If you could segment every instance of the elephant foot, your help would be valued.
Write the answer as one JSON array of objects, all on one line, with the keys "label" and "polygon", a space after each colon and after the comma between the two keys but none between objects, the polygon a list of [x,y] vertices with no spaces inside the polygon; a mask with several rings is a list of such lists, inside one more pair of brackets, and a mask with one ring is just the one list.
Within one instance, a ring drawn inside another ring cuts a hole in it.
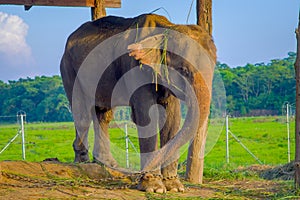
[{"label": "elephant foot", "polygon": [[184,192],[184,186],[180,181],[178,177],[179,176],[168,176],[170,177],[165,177],[163,178],[163,182],[167,190],[167,191],[176,192]]},{"label": "elephant foot", "polygon": [[117,168],[118,166],[118,164],[117,162],[114,158],[110,157],[112,158],[98,159],[94,157],[93,160],[93,162],[103,165],[114,168]]},{"label": "elephant foot", "polygon": [[75,157],[74,162],[76,163],[89,162],[89,156],[87,151],[76,151],[75,153]]},{"label": "elephant foot", "polygon": [[162,181],[162,177],[161,175],[157,175],[149,173],[146,173],[140,180],[139,184],[138,185],[137,189],[141,191],[151,192],[160,193],[166,193],[166,188],[163,183]]}]

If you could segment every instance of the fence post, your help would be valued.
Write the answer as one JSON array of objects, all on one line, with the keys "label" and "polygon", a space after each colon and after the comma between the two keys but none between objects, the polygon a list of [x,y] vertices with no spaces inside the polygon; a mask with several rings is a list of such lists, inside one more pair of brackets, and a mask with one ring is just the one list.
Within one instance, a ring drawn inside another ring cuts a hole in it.
[{"label": "fence post", "polygon": [[24,124],[24,116],[21,112],[20,116],[21,122],[21,130],[22,144],[22,157],[24,161],[26,159],[25,146],[25,139]]},{"label": "fence post", "polygon": [[126,167],[129,168],[129,153],[128,140],[129,140],[128,136],[127,123],[125,123],[125,141],[126,147],[125,145],[126,149]]},{"label": "fence post", "polygon": [[289,105],[287,102],[286,109],[286,116],[287,132],[287,141],[288,153],[287,151],[288,155],[288,164],[290,161],[290,132],[289,128],[290,130],[289,125]]},{"label": "fence post", "polygon": [[229,163],[229,134],[228,119],[228,115],[226,115],[226,162]]}]

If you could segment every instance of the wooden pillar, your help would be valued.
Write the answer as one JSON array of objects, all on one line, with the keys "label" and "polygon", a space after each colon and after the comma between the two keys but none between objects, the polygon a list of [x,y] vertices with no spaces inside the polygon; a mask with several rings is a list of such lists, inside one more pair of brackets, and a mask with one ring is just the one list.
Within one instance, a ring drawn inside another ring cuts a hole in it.
[{"label": "wooden pillar", "polygon": [[197,14],[197,24],[202,27],[206,29],[211,36],[212,34],[212,0],[197,0],[196,10]]},{"label": "wooden pillar", "polygon": [[295,138],[296,142],[295,155],[295,186],[297,189],[300,188],[300,12],[299,14],[299,18],[298,27],[295,32],[296,33],[297,45],[297,54],[296,61],[294,65],[295,69],[296,83],[296,109],[295,128]]},{"label": "wooden pillar", "polygon": [[92,20],[96,20],[105,16],[106,16],[105,4],[105,0],[95,0],[94,6],[95,4],[95,6],[91,8]]}]

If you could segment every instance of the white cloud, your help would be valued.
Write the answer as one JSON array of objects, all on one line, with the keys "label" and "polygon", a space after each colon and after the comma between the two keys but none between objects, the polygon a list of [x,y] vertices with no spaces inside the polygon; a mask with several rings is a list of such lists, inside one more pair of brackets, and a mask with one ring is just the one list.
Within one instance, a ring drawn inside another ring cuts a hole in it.
[{"label": "white cloud", "polygon": [[29,27],[19,16],[7,14],[7,13],[0,12],[0,69],[1,75],[0,79],[13,78],[9,74],[13,74],[17,75],[18,73],[23,72],[33,64],[33,59],[30,46],[27,44],[26,39]]},{"label": "white cloud", "polygon": [[3,53],[10,55],[16,55],[21,53],[22,54],[26,56],[30,56],[31,54],[31,50],[29,46],[27,45],[26,40],[27,32],[29,27],[28,26],[21,18],[15,15],[9,15],[5,13],[1,12],[0,13],[0,51]]}]

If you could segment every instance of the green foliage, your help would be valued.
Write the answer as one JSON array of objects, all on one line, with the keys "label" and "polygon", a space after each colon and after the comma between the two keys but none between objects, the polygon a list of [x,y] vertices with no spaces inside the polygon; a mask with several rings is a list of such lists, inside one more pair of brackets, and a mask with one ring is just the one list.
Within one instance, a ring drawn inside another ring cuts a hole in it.
[{"label": "green foliage", "polygon": [[[222,116],[225,109],[231,114],[236,116],[272,115],[281,114],[283,103],[288,102],[291,104],[295,102],[295,90],[294,65],[296,54],[290,51],[287,58],[274,60],[267,64],[261,63],[255,65],[251,64],[241,67],[232,68],[225,64],[217,63],[214,79],[211,112],[211,117],[218,117]],[[0,116],[7,115],[15,115],[18,111],[22,110],[27,113],[27,121],[34,122],[53,122],[72,121],[72,116],[68,109],[69,104],[65,94],[60,76],[46,77],[40,77],[21,79],[17,81],[9,81],[7,84],[0,80],[0,104],[2,105],[0,109]],[[115,119],[119,121],[130,119],[130,107],[125,107],[115,112]],[[182,103],[181,109],[182,117],[185,117],[188,108]]]},{"label": "green foliage", "polygon": [[290,52],[286,58],[280,60],[278,59],[271,60],[271,62],[267,64],[261,63],[253,65],[254,64],[247,64],[246,66],[242,67],[231,68],[225,64],[218,63],[216,69],[221,75],[226,89],[227,103],[227,108],[228,112],[236,116],[270,115],[281,114],[282,106],[284,102],[295,103],[295,85],[296,87],[295,78],[294,65],[296,54],[291,52]]},{"label": "green foliage", "polygon": [[25,79],[20,79],[17,81],[9,81],[8,83],[0,82],[0,101],[1,105],[0,112],[0,116],[14,115],[21,110],[27,112],[27,121],[31,122],[42,121],[48,122],[65,121],[71,121],[72,119],[71,114],[68,110],[68,106],[69,104],[64,92],[62,84],[61,77],[59,76],[47,77],[43,76],[41,77],[36,77],[33,79],[29,78]]}]

